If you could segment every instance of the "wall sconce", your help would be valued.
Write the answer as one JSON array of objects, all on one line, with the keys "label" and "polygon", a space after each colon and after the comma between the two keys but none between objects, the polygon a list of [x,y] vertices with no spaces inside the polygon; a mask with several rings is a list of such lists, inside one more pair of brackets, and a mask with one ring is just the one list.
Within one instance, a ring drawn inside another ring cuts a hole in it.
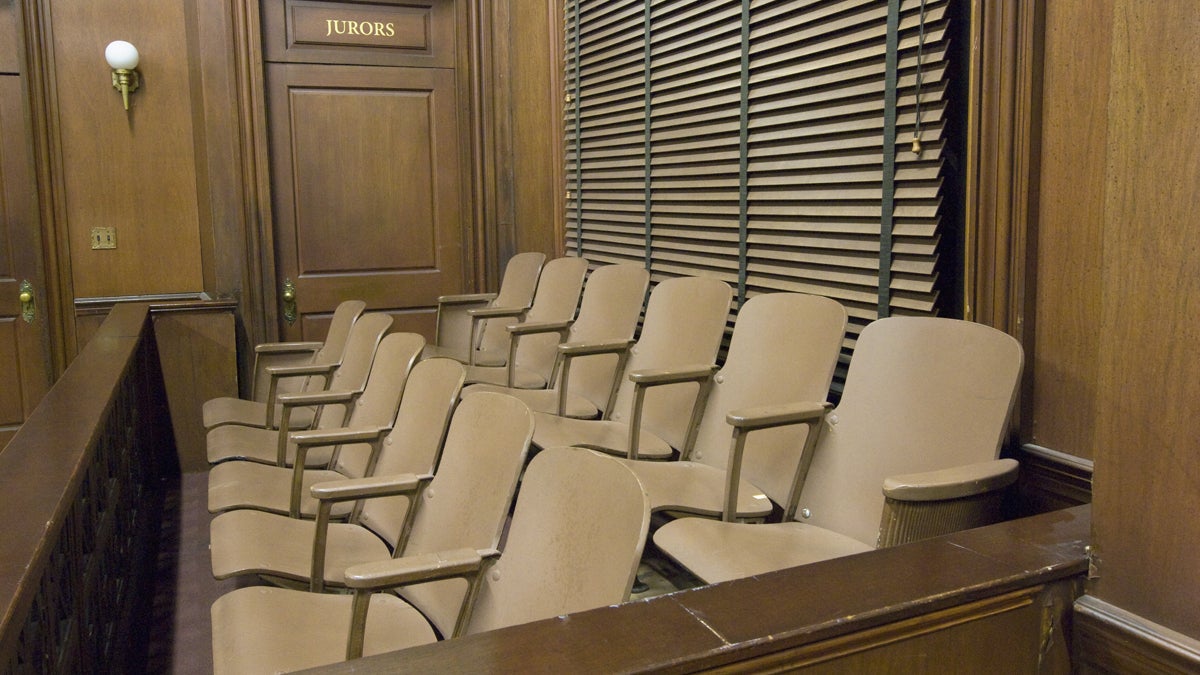
[{"label": "wall sconce", "polygon": [[113,69],[112,76],[113,87],[121,92],[125,110],[129,110],[129,94],[139,88],[139,77],[135,69],[139,62],[139,54],[137,48],[129,42],[118,40],[108,44],[105,50],[105,58],[109,65]]}]

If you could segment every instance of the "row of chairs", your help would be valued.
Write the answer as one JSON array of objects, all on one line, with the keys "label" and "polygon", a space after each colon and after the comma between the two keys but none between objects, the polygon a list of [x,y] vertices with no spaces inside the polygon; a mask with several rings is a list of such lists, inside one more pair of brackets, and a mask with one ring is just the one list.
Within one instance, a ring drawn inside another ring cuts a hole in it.
[{"label": "row of chairs", "polygon": [[[269,666],[301,667],[620,601],[626,598],[647,532],[647,509],[676,516],[654,534],[655,545],[703,580],[716,581],[848,554],[985,522],[994,515],[997,491],[1015,477],[1015,462],[995,460],[1022,363],[1018,343],[997,331],[963,321],[900,317],[873,322],[860,335],[840,405],[832,412],[825,400],[845,332],[846,312],[833,300],[789,292],[757,295],[741,306],[724,365],[714,367],[733,293],[723,281],[697,277],[664,280],[650,293],[639,340],[631,341],[649,277],[639,267],[601,266],[582,284],[585,264],[569,258],[546,262],[527,311],[473,315],[465,368],[413,336],[358,325],[380,315],[365,314],[346,329],[347,343],[379,345],[359,395],[331,392],[351,380],[338,374],[357,357],[349,347],[341,365],[321,376],[298,365],[272,366],[262,379],[277,401],[260,401],[245,422],[214,423],[209,435],[211,511],[224,512],[213,521],[213,567],[217,577],[254,573],[314,591],[352,587],[351,597],[255,587],[238,590],[214,604],[214,657],[221,672],[251,672]],[[495,556],[509,501],[531,444],[539,452],[527,470],[503,557],[481,576],[483,559]],[[482,336],[498,315],[510,321],[503,365],[484,365]],[[310,639],[297,618],[300,605],[340,618],[321,640]],[[398,593],[432,621],[437,633],[414,629],[410,605],[372,591],[397,586],[402,580],[421,582]],[[606,485],[591,504],[579,500],[599,475],[635,485],[625,497]],[[525,578],[531,563],[504,565],[524,554],[572,563]],[[578,603],[551,589],[569,577],[568,587],[607,588]],[[485,466],[478,449],[491,443],[512,448],[498,466]],[[615,321],[600,310],[610,295],[636,297]],[[504,604],[488,604],[500,576],[512,577]],[[555,524],[518,525],[551,516],[574,521],[556,536]],[[284,378],[307,378],[300,393],[279,395]],[[219,406],[251,408],[231,401],[206,404],[205,421],[216,421]],[[586,465],[578,486],[565,477],[539,478]],[[628,511],[610,542],[595,534]],[[298,408],[316,429],[292,432]],[[450,573],[474,575],[471,583],[432,581]],[[554,291],[575,285],[574,301],[563,301]],[[541,379],[515,374],[537,362]],[[562,492],[553,503],[526,507],[554,491]],[[263,648],[271,639],[292,643],[284,649]],[[554,336],[534,350],[529,336]],[[256,653],[246,671],[231,666]],[[451,506],[446,491],[471,506]],[[623,457],[614,462],[588,450]],[[463,523],[479,522],[478,534]]]}]

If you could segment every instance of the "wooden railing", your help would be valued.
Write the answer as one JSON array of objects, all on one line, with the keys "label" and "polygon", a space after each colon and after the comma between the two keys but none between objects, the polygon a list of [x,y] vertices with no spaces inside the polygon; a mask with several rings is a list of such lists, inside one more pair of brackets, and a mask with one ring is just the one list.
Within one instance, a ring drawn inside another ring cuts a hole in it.
[{"label": "wooden railing", "polygon": [[1087,571],[1086,550],[1090,526],[1090,506],[1081,506],[947,536],[739,580],[334,665],[312,672],[335,673],[516,672],[526,673],[731,672],[772,672],[813,667],[819,672],[1071,672],[1070,605],[1081,592]]},{"label": "wooden railing", "polygon": [[174,448],[148,305],[118,305],[0,455],[0,628],[0,671],[20,673],[122,672],[141,670],[149,617],[161,496],[157,485],[161,461],[174,460]]}]

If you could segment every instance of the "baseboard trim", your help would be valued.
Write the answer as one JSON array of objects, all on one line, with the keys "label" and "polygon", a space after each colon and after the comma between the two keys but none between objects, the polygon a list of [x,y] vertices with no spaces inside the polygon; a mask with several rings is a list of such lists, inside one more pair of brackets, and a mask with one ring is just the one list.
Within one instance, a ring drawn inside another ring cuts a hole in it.
[{"label": "baseboard trim", "polygon": [[1090,595],[1083,595],[1074,603],[1073,631],[1074,635],[1073,660],[1078,672],[1091,673],[1200,673],[1200,641],[1165,627]]}]

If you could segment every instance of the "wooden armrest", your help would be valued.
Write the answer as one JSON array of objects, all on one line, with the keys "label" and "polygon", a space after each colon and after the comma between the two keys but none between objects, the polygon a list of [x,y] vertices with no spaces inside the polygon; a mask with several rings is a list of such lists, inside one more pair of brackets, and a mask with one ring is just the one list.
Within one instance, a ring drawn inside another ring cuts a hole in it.
[{"label": "wooden armrest", "polygon": [[312,392],[278,395],[278,402],[286,407],[310,406],[349,402],[356,396],[358,392],[342,391],[329,391],[325,392]]},{"label": "wooden armrest", "polygon": [[1006,487],[1016,480],[1019,466],[1016,460],[1006,458],[934,471],[893,476],[885,479],[883,489],[886,498],[901,501],[936,501],[962,498],[989,492]]},{"label": "wooden armrest", "polygon": [[270,366],[266,367],[264,372],[272,377],[290,377],[314,375],[324,375],[336,368],[336,364],[302,364],[304,365],[284,366]]},{"label": "wooden armrest", "polygon": [[486,308],[471,309],[467,310],[467,315],[477,319],[485,319],[490,318],[519,316],[528,311],[528,307],[484,307]]},{"label": "wooden armrest", "polygon": [[499,553],[495,551],[479,551],[468,548],[451,550],[360,564],[345,569],[345,582],[348,588],[379,590],[414,583],[422,583],[442,579],[457,577],[478,572],[487,558]]},{"label": "wooden armrest", "polygon": [[378,476],[321,482],[311,486],[310,492],[313,497],[324,502],[334,502],[355,500],[365,498],[382,497],[408,494],[415,491],[421,483],[433,479],[430,475],[401,474],[390,476]]},{"label": "wooden armrest", "polygon": [[356,429],[346,428],[309,430],[292,432],[289,437],[291,441],[299,446],[311,446],[334,445],[349,443],[364,443],[376,440],[390,429],[384,427],[371,429]]},{"label": "wooden armrest", "polygon": [[726,418],[727,423],[736,428],[746,431],[803,423],[820,420],[832,406],[826,402],[798,402],[794,403],[746,408],[730,411]]},{"label": "wooden armrest", "polygon": [[467,294],[447,295],[439,296],[437,299],[438,305],[484,303],[492,301],[497,297],[497,293],[479,293],[475,294]]},{"label": "wooden armrest", "polygon": [[283,354],[313,352],[317,351],[323,347],[323,342],[277,342],[273,343],[262,343],[255,346],[255,354]]},{"label": "wooden armrest", "polygon": [[709,380],[717,369],[717,365],[702,365],[683,368],[653,369],[647,369],[630,372],[628,378],[637,385],[645,387],[686,382],[697,382]]},{"label": "wooden armrest", "polygon": [[515,335],[524,335],[554,332],[563,333],[571,327],[574,321],[561,321],[557,322],[548,322],[526,323],[510,325],[506,327],[510,334]]},{"label": "wooden armrest", "polygon": [[566,343],[558,345],[558,352],[565,357],[570,357],[609,353],[620,353],[625,351],[633,344],[633,340],[616,340],[614,341],[607,341],[584,343]]}]

